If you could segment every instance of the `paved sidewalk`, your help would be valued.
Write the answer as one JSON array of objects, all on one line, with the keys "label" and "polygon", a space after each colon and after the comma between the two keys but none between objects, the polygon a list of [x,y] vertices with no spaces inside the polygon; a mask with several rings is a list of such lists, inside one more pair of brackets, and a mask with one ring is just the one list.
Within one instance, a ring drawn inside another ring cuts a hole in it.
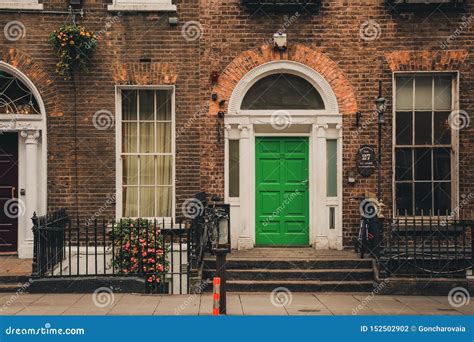
[{"label": "paved sidewalk", "polygon": [[[397,296],[379,296],[371,297],[366,294],[317,293],[313,294],[303,293],[294,293],[290,296],[282,297],[277,301],[268,293],[245,294],[232,293],[228,295],[228,315],[235,315],[395,315],[474,315],[474,302],[460,307],[451,307],[447,297]],[[0,298],[0,315],[210,315],[212,311],[212,294],[163,296],[155,295],[125,294],[116,294],[102,293],[96,296],[89,294],[29,294],[1,293]]]}]

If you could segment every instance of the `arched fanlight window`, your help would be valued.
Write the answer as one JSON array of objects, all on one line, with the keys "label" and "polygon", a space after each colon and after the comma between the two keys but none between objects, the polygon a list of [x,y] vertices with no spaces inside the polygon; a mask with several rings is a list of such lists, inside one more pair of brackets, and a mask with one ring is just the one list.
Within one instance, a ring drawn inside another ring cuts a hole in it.
[{"label": "arched fanlight window", "polygon": [[4,71],[0,71],[0,114],[14,114],[23,115],[40,114],[40,109],[37,101],[34,95],[26,85],[17,77]]},{"label": "arched fanlight window", "polygon": [[241,105],[241,109],[246,110],[274,110],[278,109],[299,110],[320,110],[325,109],[325,105],[321,96],[311,83],[301,77],[291,74],[278,73],[267,76],[256,82],[249,90],[246,94]]}]

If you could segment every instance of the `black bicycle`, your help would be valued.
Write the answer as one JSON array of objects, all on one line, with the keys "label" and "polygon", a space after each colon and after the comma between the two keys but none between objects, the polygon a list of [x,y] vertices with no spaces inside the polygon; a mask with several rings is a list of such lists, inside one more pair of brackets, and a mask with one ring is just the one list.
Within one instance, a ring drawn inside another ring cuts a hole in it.
[{"label": "black bicycle", "polygon": [[212,253],[218,247],[219,243],[219,227],[220,223],[224,220],[229,221],[229,215],[225,209],[216,207],[216,203],[220,201],[220,198],[214,196],[211,200],[213,204],[205,208],[204,216],[208,243],[208,247]]},{"label": "black bicycle", "polygon": [[[374,241],[373,222],[374,219],[372,215],[376,215],[376,211],[372,213],[372,211],[368,212],[364,209],[360,219],[358,234],[357,238],[355,240],[355,252],[360,254],[361,258],[363,259],[366,251],[371,253],[371,247]],[[360,203],[360,208],[364,208],[367,201],[365,197],[362,197]],[[369,205],[374,206],[373,202]]]}]

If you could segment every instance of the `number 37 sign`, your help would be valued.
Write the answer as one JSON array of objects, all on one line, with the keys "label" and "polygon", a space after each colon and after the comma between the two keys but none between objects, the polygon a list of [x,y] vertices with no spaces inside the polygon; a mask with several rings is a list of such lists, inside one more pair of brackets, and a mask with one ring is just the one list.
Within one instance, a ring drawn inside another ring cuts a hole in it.
[{"label": "number 37 sign", "polygon": [[357,155],[357,167],[359,174],[365,177],[368,177],[372,175],[375,169],[376,165],[376,152],[374,147],[370,145],[364,145],[359,148]]}]

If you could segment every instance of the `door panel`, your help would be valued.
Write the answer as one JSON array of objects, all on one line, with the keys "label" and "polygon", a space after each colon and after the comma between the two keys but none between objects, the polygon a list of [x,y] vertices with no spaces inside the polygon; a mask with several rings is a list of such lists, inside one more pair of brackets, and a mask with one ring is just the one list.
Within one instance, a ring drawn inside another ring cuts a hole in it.
[{"label": "door panel", "polygon": [[308,138],[284,138],[262,137],[256,139],[256,245],[309,245],[309,221],[308,160]]},{"label": "door panel", "polygon": [[9,252],[17,250],[18,238],[18,214],[22,209],[18,207],[18,203],[16,199],[18,191],[18,137],[17,133],[4,133],[0,135],[0,252]]}]

